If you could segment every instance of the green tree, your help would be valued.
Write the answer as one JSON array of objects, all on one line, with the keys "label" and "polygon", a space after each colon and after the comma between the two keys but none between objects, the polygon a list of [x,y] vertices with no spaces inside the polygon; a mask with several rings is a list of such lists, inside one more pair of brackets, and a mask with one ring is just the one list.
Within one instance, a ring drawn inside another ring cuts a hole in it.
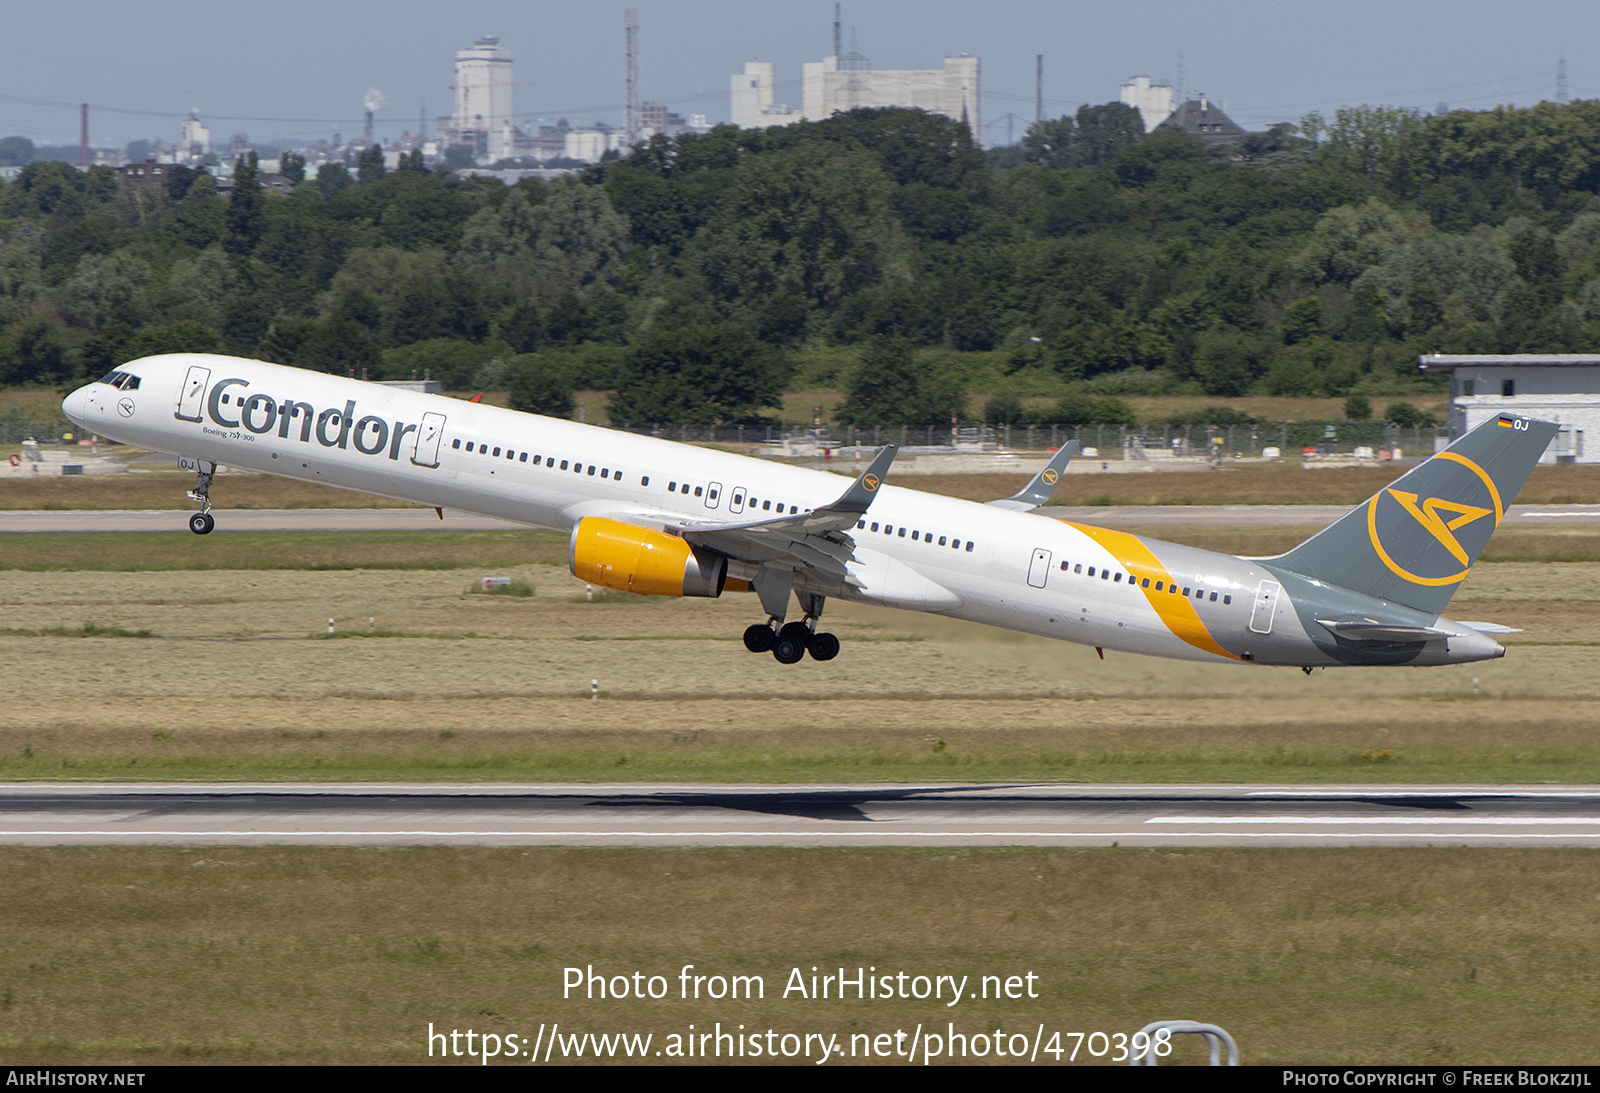
[{"label": "green tree", "polygon": [[1063,168],[1074,166],[1074,159],[1076,139],[1076,127],[1071,117],[1064,117],[1037,122],[1029,128],[1022,138],[1021,147],[1026,161],[1048,167]]},{"label": "green tree", "polygon": [[1124,150],[1144,140],[1145,132],[1140,114],[1136,109],[1120,101],[1092,107],[1085,105],[1078,109],[1075,119],[1075,139],[1071,158],[1074,166],[1097,166],[1108,163]]},{"label": "green tree", "polygon": [[1369,420],[1372,415],[1371,405],[1369,400],[1365,395],[1353,394],[1346,398],[1344,402],[1343,411],[1346,419],[1350,421],[1362,421]]},{"label": "green tree", "polygon": [[385,157],[381,145],[374,143],[366,148],[361,154],[358,161],[357,180],[361,183],[369,183],[381,180],[386,173]]},{"label": "green tree", "polygon": [[252,252],[259,241],[265,226],[264,198],[259,182],[256,152],[250,152],[239,157],[235,166],[232,192],[224,221],[225,229],[223,245],[233,255],[246,255]]},{"label": "green tree", "polygon": [[508,398],[511,409],[557,418],[571,418],[575,408],[571,378],[566,369],[553,359],[545,359],[536,354],[523,354],[512,360],[505,377],[509,380]]},{"label": "green tree", "polygon": [[285,152],[280,156],[279,165],[279,172],[292,183],[299,184],[305,180],[306,172],[306,161],[304,156],[293,152]]},{"label": "green tree", "polygon": [[880,337],[868,341],[864,346],[845,400],[835,413],[841,424],[848,425],[948,425],[952,414],[960,415],[964,409],[965,393],[958,379],[946,370],[917,366],[909,342],[897,337]]},{"label": "green tree", "polygon": [[691,326],[647,333],[629,352],[625,375],[611,399],[608,414],[613,422],[683,424],[748,423],[761,420],[763,410],[778,407],[787,375],[782,359],[744,327],[729,323]]},{"label": "green tree", "polygon": [[168,324],[142,327],[132,333],[124,345],[123,351],[128,360],[165,353],[216,353],[220,346],[221,338],[216,330],[191,320],[184,320]]},{"label": "green tree", "polygon": [[324,163],[319,167],[316,181],[325,199],[332,199],[350,187],[354,183],[348,168],[344,163]]}]

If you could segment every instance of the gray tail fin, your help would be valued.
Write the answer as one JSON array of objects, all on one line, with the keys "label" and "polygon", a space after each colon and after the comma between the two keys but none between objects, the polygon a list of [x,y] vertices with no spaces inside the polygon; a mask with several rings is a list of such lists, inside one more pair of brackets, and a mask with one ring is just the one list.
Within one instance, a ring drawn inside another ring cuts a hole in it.
[{"label": "gray tail fin", "polygon": [[1308,577],[1435,614],[1443,611],[1556,433],[1556,424],[1503,414],[1481,424],[1321,532],[1270,563]]}]

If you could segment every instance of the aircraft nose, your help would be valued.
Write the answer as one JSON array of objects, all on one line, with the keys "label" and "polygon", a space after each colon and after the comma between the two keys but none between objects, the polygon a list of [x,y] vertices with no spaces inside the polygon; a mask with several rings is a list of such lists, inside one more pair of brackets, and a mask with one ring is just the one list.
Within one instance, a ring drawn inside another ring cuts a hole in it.
[{"label": "aircraft nose", "polygon": [[62,404],[62,410],[66,417],[77,425],[83,425],[87,409],[89,384],[74,391],[65,397]]}]

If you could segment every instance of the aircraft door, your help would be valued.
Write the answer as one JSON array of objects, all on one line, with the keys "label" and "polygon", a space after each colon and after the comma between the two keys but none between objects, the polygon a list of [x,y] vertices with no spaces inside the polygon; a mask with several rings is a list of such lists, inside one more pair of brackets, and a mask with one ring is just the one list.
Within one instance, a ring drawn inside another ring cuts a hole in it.
[{"label": "aircraft door", "polygon": [[729,502],[729,511],[736,514],[743,512],[746,498],[746,490],[742,487],[734,487],[730,495]]},{"label": "aircraft door", "polygon": [[1260,634],[1271,634],[1276,605],[1282,593],[1281,585],[1277,582],[1265,579],[1259,586],[1249,625],[1251,631]]},{"label": "aircraft door", "polygon": [[1028,585],[1037,588],[1045,588],[1049,573],[1052,555],[1051,551],[1042,549],[1034,549],[1028,577]]},{"label": "aircraft door", "polygon": [[442,414],[429,412],[424,414],[416,434],[416,440],[411,460],[413,464],[426,467],[436,467],[440,464],[438,454],[446,417]]},{"label": "aircraft door", "polygon": [[705,488],[705,507],[713,509],[717,508],[719,504],[719,499],[723,488],[721,483],[717,482],[709,482]]},{"label": "aircraft door", "polygon": [[191,365],[179,394],[175,415],[176,419],[198,422],[202,421],[202,411],[203,397],[209,381],[209,368]]}]

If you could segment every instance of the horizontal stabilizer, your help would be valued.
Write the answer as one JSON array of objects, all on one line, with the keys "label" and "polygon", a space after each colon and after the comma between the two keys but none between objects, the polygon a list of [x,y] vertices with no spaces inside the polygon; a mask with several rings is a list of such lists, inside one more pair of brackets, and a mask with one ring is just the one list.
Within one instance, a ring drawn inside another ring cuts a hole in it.
[{"label": "horizontal stabilizer", "polygon": [[1318,623],[1339,637],[1351,640],[1407,644],[1454,636],[1452,631],[1422,626],[1387,624],[1364,618],[1346,619],[1317,619]]},{"label": "horizontal stabilizer", "polygon": [[1459,625],[1486,635],[1500,635],[1524,632],[1522,630],[1488,622],[1460,621]]},{"label": "horizontal stabilizer", "polygon": [[1071,441],[1062,445],[1046,466],[1029,483],[1022,491],[1010,497],[988,502],[992,506],[1020,511],[1029,511],[1044,505],[1049,501],[1066,467],[1079,447],[1079,441]]}]

